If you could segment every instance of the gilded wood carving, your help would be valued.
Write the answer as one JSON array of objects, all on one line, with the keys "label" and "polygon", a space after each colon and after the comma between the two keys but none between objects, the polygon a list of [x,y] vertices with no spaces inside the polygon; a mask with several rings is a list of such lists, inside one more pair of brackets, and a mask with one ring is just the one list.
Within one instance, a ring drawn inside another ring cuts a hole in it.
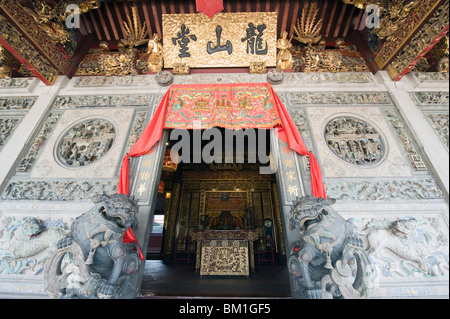
[{"label": "gilded wood carving", "polygon": [[277,12],[259,12],[257,13],[220,13],[209,19],[205,14],[163,14],[163,32],[164,62],[166,68],[173,68],[178,64],[184,64],[190,68],[203,67],[236,67],[249,66],[251,62],[264,62],[266,66],[276,66],[277,18]]}]

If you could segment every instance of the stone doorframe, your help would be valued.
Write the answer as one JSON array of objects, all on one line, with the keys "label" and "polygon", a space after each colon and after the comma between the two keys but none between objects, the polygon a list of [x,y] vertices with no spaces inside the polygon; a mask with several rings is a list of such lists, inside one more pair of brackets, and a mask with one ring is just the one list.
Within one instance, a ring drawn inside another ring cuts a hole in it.
[{"label": "stone doorframe", "polygon": [[[141,248],[143,255],[146,256],[148,244],[153,225],[153,217],[156,204],[156,200],[160,178],[162,173],[162,166],[169,134],[169,130],[164,130],[162,138],[156,145],[150,153],[146,154],[141,157],[132,159],[130,163],[130,195],[135,197],[140,208],[138,217],[139,223],[138,229],[134,231]],[[304,162],[301,156],[289,149],[286,143],[277,138],[274,130],[271,130],[270,136],[271,154],[271,165],[276,168],[276,178],[278,187],[280,207],[286,254],[289,255],[290,249],[295,242],[299,240],[298,232],[289,230],[290,209],[293,200],[306,194],[300,167]],[[134,279],[136,298],[139,294],[144,274],[144,263],[142,263]],[[308,177],[304,183],[309,183]],[[293,291],[292,282],[291,284],[291,291]]]}]

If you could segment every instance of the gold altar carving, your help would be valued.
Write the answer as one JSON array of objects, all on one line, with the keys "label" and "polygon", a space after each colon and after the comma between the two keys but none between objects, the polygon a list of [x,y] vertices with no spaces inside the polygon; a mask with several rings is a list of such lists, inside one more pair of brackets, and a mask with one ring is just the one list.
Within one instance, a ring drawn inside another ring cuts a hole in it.
[{"label": "gold altar carving", "polygon": [[121,46],[118,52],[113,51],[109,51],[109,47],[106,42],[102,42],[100,46],[104,51],[100,58],[100,64],[105,75],[106,76],[115,76],[136,75],[137,73],[133,63],[137,52],[135,48]]},{"label": "gold altar carving", "polygon": [[196,270],[200,272],[200,276],[218,275],[225,276],[250,276],[250,270],[254,271],[255,267],[254,262],[254,249],[253,242],[260,238],[257,230],[238,230],[234,231],[228,230],[224,231],[194,230],[191,234],[193,240],[197,241]]},{"label": "gold altar carving", "polygon": [[266,73],[266,66],[265,62],[250,62],[249,69],[249,73],[252,74],[262,74]]},{"label": "gold altar carving", "polygon": [[180,75],[188,75],[190,72],[190,67],[187,65],[183,63],[175,63],[173,66],[173,74]]},{"label": "gold altar carving", "polygon": [[292,46],[291,39],[287,39],[288,34],[287,31],[284,31],[281,38],[277,40],[277,48],[279,51],[277,57],[277,69],[284,70],[288,69],[292,69],[293,67],[294,60],[293,59],[292,54],[289,50]]},{"label": "gold altar carving", "polygon": [[158,34],[155,33],[152,39],[148,41],[148,48],[147,52],[149,53],[148,64],[148,71],[153,72],[158,72],[162,70],[163,66],[163,48],[161,42],[160,44],[161,39],[158,35]]},{"label": "gold altar carving", "polygon": [[166,68],[174,68],[175,64],[183,63],[191,68],[220,67],[248,67],[251,62],[264,62],[267,67],[276,66],[277,18],[277,12],[264,12],[248,13],[240,12],[238,13],[218,13],[211,19],[203,14],[163,14],[163,32],[164,62]]}]

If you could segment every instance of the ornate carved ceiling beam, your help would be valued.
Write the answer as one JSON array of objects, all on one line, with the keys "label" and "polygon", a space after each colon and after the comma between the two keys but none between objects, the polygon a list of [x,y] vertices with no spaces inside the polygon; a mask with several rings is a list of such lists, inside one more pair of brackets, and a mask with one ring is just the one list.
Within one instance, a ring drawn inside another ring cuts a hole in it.
[{"label": "ornate carved ceiling beam", "polygon": [[57,69],[50,65],[46,59],[37,51],[32,43],[22,35],[22,33],[5,18],[0,15],[0,44],[2,45],[22,63],[27,67],[27,69],[43,82],[47,85],[52,85],[56,79],[59,73]]},{"label": "ornate carved ceiling beam", "polygon": [[[20,61],[33,74],[47,85],[51,85],[59,74],[64,74],[69,75],[74,67],[70,62],[70,58],[61,43],[69,40],[70,36],[66,31],[58,28],[60,25],[51,21],[52,16],[43,15],[42,17],[38,14],[47,14],[44,7],[42,12],[35,14],[30,10],[22,6],[18,0],[0,0],[0,12],[1,22],[0,41],[2,45]],[[48,20],[40,20],[40,18],[48,18]]]},{"label": "ornate carved ceiling beam", "polygon": [[[415,68],[419,61],[427,55],[449,32],[449,25],[447,24],[441,32],[437,35],[433,37],[433,35],[427,34],[422,33],[418,34],[418,44],[413,44],[414,39],[392,63],[388,66],[387,70],[394,81],[398,81],[402,79],[408,73]],[[415,57],[411,61],[409,60],[411,57]]]},{"label": "ornate carved ceiling beam", "polygon": [[23,35],[34,48],[34,51],[39,52],[45,60],[47,60],[49,64],[63,74],[67,71],[70,66],[70,62],[64,51],[56,44],[58,44],[51,35],[51,30],[44,29],[42,25],[37,22],[29,12],[24,9],[17,0],[0,0],[0,13],[7,18],[12,25]]},{"label": "ornate carved ceiling beam", "polygon": [[[386,40],[376,56],[375,61],[379,68],[385,70],[390,70],[390,74],[394,79],[398,80],[411,70],[410,66],[417,63],[416,59],[428,46],[428,51],[437,43],[433,43],[436,39],[446,27],[448,33],[448,11],[447,14],[447,18],[443,17],[437,17],[442,27],[439,31],[434,33],[434,36],[425,40],[426,35],[420,38],[421,43],[417,42],[416,36],[425,33],[429,35],[430,30],[426,29],[430,20],[437,11],[440,15],[444,12],[439,9],[447,5],[448,10],[448,0],[443,0],[439,1],[433,0],[422,0],[417,3],[416,7],[412,10],[406,19],[398,26],[398,30],[390,37]],[[405,66],[405,59],[409,59]],[[421,45],[421,49],[417,48]],[[415,54],[410,50],[414,50]]]}]

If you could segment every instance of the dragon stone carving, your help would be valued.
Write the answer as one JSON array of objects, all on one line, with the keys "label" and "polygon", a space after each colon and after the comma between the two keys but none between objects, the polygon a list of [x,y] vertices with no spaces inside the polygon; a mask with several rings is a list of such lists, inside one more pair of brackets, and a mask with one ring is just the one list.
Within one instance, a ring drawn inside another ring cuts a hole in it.
[{"label": "dragon stone carving", "polygon": [[126,298],[129,293],[129,289],[133,289],[130,281],[140,265],[140,261],[136,244],[126,244],[123,239],[125,232],[131,227],[137,225],[138,206],[132,197],[121,194],[115,194],[110,196],[104,195],[100,196],[92,209],[75,219],[71,226],[71,234],[61,239],[57,245],[57,250],[49,259],[46,265],[45,275],[46,291],[52,298],[75,299],[107,299]]},{"label": "dragon stone carving", "polygon": [[358,299],[367,297],[367,289],[371,286],[373,279],[373,273],[372,266],[363,248],[364,244],[353,225],[338,214],[330,205],[334,204],[337,200],[318,198],[311,196],[295,199],[291,212],[290,226],[291,230],[298,229],[301,239],[292,246],[289,261],[289,271],[294,284],[294,297],[301,299]]}]

